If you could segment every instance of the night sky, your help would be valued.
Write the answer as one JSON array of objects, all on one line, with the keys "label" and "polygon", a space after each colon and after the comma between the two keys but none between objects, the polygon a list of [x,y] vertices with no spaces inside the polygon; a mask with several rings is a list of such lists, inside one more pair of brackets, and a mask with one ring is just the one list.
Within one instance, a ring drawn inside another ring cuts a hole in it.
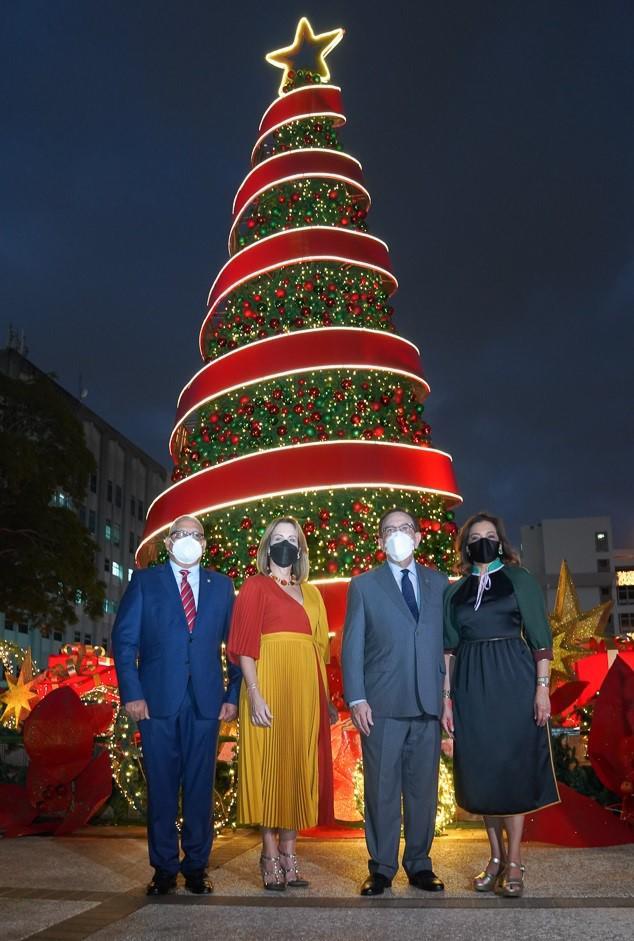
[{"label": "night sky", "polygon": [[25,332],[31,360],[76,394],[81,380],[88,390],[87,405],[165,464],[178,392],[200,366],[196,342],[209,287],[225,260],[232,199],[246,172],[260,117],[277,93],[280,72],[264,62],[265,52],[291,42],[299,15],[308,15],[317,32],[344,25],[347,35],[329,58],[333,82],[342,86],[348,123],[340,136],[345,149],[361,160],[373,202],[369,231],[387,241],[400,287],[395,299],[397,330],[418,344],[432,390],[426,413],[436,446],[452,453],[465,505],[459,517],[485,507],[504,515],[516,540],[520,524],[550,517],[607,514],[613,517],[617,545],[634,547],[632,382],[633,368],[634,3],[587,0],[360,2],[217,2],[197,0],[6,0],[0,7],[0,70],[3,100],[0,139],[0,303],[3,344],[9,322]]}]

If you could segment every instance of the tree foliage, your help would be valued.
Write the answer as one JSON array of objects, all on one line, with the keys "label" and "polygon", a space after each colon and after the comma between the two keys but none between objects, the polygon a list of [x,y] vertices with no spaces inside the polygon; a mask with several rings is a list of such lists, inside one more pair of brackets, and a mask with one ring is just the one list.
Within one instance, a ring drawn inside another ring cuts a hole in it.
[{"label": "tree foliage", "polygon": [[55,505],[54,498],[61,493],[76,507],[83,502],[89,476],[95,469],[94,458],[86,446],[82,426],[63,396],[55,392],[50,380],[45,377],[23,380],[0,374],[0,564],[3,570],[0,585],[0,609],[9,620],[30,621],[44,633],[76,622],[75,599],[80,591],[86,612],[95,619],[103,614],[104,584],[97,579],[95,567],[96,545],[72,508]]}]

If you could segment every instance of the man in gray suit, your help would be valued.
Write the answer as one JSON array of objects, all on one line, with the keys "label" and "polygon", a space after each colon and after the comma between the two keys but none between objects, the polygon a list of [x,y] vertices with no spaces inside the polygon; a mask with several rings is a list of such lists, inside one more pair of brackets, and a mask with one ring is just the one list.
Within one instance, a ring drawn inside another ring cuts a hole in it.
[{"label": "man in gray suit", "polygon": [[444,885],[433,872],[429,853],[434,834],[440,745],[440,720],[444,678],[442,604],[447,576],[414,562],[414,551],[422,538],[415,518],[406,510],[394,509],[384,514],[379,525],[379,545],[387,553],[387,562],[350,580],[342,649],[344,696],[350,706],[352,721],[361,734],[364,771],[366,841],[370,857],[368,877],[361,888],[361,896],[381,895],[397,873],[401,820],[401,798],[403,807],[405,843],[403,865],[412,886],[429,891],[443,891]]}]

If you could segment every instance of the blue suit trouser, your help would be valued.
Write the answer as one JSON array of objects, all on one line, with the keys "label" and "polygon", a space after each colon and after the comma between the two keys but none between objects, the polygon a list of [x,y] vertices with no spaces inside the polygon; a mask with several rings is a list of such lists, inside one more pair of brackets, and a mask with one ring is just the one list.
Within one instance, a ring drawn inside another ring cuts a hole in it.
[{"label": "blue suit trouser", "polygon": [[[198,711],[190,686],[176,715],[165,718],[150,718],[139,723],[148,793],[147,825],[150,865],[174,875],[180,870],[185,874],[206,868],[211,850],[213,833],[212,818],[212,803],[219,721],[202,717]],[[181,842],[184,858],[179,865],[179,839],[177,825],[179,794],[182,790],[182,825]]]}]

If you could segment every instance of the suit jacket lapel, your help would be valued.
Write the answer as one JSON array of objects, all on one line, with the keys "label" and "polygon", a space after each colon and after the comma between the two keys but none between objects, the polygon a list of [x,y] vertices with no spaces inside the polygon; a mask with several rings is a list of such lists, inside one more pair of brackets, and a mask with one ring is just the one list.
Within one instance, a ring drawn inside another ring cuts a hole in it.
[{"label": "suit jacket lapel", "polygon": [[390,598],[397,606],[403,615],[405,615],[413,624],[413,618],[408,606],[387,562],[376,570],[378,582]]},{"label": "suit jacket lapel", "polygon": [[419,617],[418,622],[421,623],[430,599],[431,583],[428,572],[425,567],[416,562],[416,568],[418,576],[419,594]]},{"label": "suit jacket lapel", "polygon": [[196,626],[203,623],[203,618],[207,617],[210,609],[210,604],[214,593],[213,574],[210,570],[200,567],[199,583],[198,604],[197,609]]},{"label": "suit jacket lapel", "polygon": [[181,621],[187,631],[187,623],[180,593],[177,582],[169,562],[163,566],[162,575],[164,586],[169,602],[174,609],[177,610]]}]

